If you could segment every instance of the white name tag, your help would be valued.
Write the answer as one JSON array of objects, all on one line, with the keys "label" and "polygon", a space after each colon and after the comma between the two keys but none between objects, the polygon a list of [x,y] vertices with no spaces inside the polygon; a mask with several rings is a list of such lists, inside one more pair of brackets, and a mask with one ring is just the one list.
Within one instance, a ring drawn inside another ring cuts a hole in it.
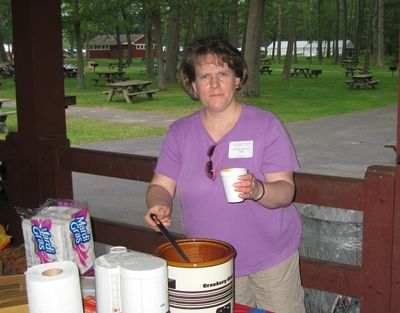
[{"label": "white name tag", "polygon": [[229,152],[228,154],[229,158],[249,158],[253,157],[253,142],[254,141],[251,140],[247,141],[233,141],[229,143]]}]

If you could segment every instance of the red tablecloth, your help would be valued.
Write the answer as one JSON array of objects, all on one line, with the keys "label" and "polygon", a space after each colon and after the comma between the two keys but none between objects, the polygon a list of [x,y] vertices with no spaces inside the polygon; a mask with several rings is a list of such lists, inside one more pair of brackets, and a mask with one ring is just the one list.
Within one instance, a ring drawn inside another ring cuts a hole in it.
[{"label": "red tablecloth", "polygon": [[239,304],[235,304],[234,307],[234,313],[273,313],[273,312],[260,309],[256,309],[243,305]]}]

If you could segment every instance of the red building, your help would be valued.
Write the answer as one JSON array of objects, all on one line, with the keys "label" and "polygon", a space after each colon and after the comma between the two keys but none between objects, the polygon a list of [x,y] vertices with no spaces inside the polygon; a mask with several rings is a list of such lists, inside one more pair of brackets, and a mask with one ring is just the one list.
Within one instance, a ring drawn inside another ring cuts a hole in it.
[{"label": "red building", "polygon": [[[89,50],[88,48],[88,53],[90,59],[99,58],[109,58],[114,59],[118,58],[118,51],[116,39],[114,36],[106,35],[99,35],[94,38],[88,42]],[[131,53],[133,58],[141,58],[145,57],[146,47],[145,42],[145,38],[143,34],[130,34],[131,46]],[[128,56],[128,43],[126,35],[120,35],[120,38],[123,49],[123,56],[124,58]],[[155,55],[155,44],[153,44],[153,55]]]}]

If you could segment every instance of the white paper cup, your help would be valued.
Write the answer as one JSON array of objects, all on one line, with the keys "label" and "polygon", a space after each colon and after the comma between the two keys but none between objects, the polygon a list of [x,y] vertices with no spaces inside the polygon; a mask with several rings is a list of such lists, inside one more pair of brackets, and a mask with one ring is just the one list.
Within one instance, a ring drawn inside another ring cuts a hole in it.
[{"label": "white paper cup", "polygon": [[225,168],[220,171],[220,173],[223,183],[226,197],[228,202],[231,203],[235,203],[242,202],[245,200],[241,198],[239,196],[240,192],[235,192],[233,184],[238,181],[238,176],[242,175],[247,174],[247,169],[245,168]]}]

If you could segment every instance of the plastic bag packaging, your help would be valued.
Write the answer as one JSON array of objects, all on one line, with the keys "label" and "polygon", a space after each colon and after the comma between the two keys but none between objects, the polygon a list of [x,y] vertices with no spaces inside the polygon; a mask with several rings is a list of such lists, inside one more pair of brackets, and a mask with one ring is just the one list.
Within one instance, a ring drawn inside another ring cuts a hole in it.
[{"label": "plastic bag packaging", "polygon": [[[300,209],[303,226],[302,242],[299,251],[300,255],[325,261],[351,265],[361,265],[362,247],[362,212],[350,210],[312,205],[297,205]],[[344,296],[328,292],[305,288],[305,300],[306,308],[308,313],[358,313],[360,309],[358,299]]]},{"label": "plastic bag packaging", "polygon": [[17,208],[17,211],[22,218],[22,227],[25,244],[25,249],[28,267],[38,264],[68,260],[76,263],[81,274],[86,272],[93,267],[95,257],[94,250],[94,244],[90,220],[89,210],[87,203],[64,199],[49,199],[44,204],[37,208],[33,209],[27,209]]}]

